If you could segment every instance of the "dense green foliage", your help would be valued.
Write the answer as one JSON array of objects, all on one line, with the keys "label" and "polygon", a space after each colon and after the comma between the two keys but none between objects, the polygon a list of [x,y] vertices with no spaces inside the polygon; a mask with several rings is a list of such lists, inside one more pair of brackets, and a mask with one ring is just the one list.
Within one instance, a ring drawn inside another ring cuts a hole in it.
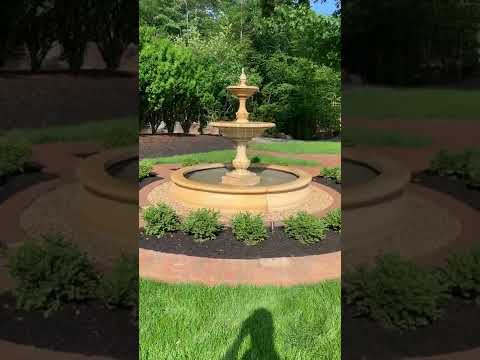
[{"label": "dense green foliage", "polygon": [[431,163],[430,170],[435,173],[442,176],[455,176],[457,177],[469,185],[475,187],[480,187],[480,151],[476,150],[469,150],[459,153],[450,153],[445,150],[440,150]]},{"label": "dense green foliage", "polygon": [[265,225],[261,216],[248,213],[242,213],[235,215],[232,219],[232,231],[236,239],[243,242],[248,245],[255,245],[267,238],[267,231]]},{"label": "dense green foliage", "polygon": [[9,266],[10,272],[17,284],[15,291],[18,308],[26,310],[42,310],[48,313],[58,309],[65,303],[83,301],[94,297],[98,286],[98,277],[89,258],[74,245],[65,241],[59,236],[47,236],[40,242],[27,242],[19,248],[15,254],[9,259]]},{"label": "dense green foliage", "polygon": [[151,163],[143,161],[140,161],[139,164],[139,175],[138,179],[141,180],[142,180],[145,178],[149,177],[152,171],[153,166]]},{"label": "dense green foliage", "polygon": [[2,1],[0,9],[0,18],[3,32],[0,38],[0,64],[15,52],[16,47],[25,42],[31,61],[31,70],[36,71],[40,70],[43,60],[55,41],[59,41],[62,46],[63,56],[68,63],[71,70],[77,72],[84,63],[84,56],[88,41],[96,41],[108,69],[117,69],[122,55],[128,44],[132,42],[136,43],[138,38],[138,19],[133,14],[137,12],[138,5],[135,1],[125,0],[105,0],[101,1],[85,0],[72,2],[67,0],[27,0],[13,1]]},{"label": "dense green foliage", "polygon": [[339,167],[333,167],[329,168],[327,167],[323,167],[320,172],[320,176],[335,181],[335,182],[340,184],[341,182],[341,168]]},{"label": "dense green foliage", "polygon": [[378,258],[372,269],[362,266],[345,276],[343,282],[344,291],[346,302],[353,305],[357,316],[366,316],[381,323],[387,327],[397,327],[407,329],[412,329],[429,324],[441,315],[443,306],[448,298],[447,288],[435,272],[421,269],[416,265],[395,255],[386,255]]},{"label": "dense green foliage", "polygon": [[181,225],[181,229],[186,233],[193,235],[195,241],[202,242],[215,239],[218,233],[222,230],[222,226],[219,221],[219,213],[213,210],[209,209],[199,209],[191,212],[183,221]]},{"label": "dense green foliage", "polygon": [[333,134],[339,133],[340,103],[340,18],[318,15],[303,1],[284,1],[272,2],[265,8],[266,1],[249,0],[242,2],[204,0],[184,4],[171,0],[140,0],[140,78],[141,120],[143,124],[149,124],[154,133],[162,121],[171,132],[175,121],[179,121],[184,129],[188,129],[193,122],[199,122],[201,130],[209,120],[234,119],[237,102],[226,90],[226,86],[237,83],[241,68],[245,68],[250,83],[260,87],[260,92],[248,103],[252,121],[275,121],[278,130],[303,139],[310,139],[320,130]]},{"label": "dense green foliage", "polygon": [[169,232],[173,232],[178,230],[180,222],[179,218],[176,213],[171,207],[164,203],[159,203],[159,204],[151,206],[144,210],[143,214],[143,218],[145,221],[145,233],[148,235],[152,235],[162,237],[165,233]]},{"label": "dense green foliage", "polygon": [[110,273],[104,276],[99,287],[99,295],[108,306],[119,307],[129,307],[136,308],[138,305],[138,288],[139,284],[138,265],[138,256],[129,257],[125,255],[121,255],[116,261]]},{"label": "dense green foliage", "polygon": [[327,224],[320,219],[312,215],[305,212],[300,212],[288,218],[284,221],[285,225],[285,231],[288,236],[302,243],[307,245],[315,243],[324,239],[327,228]]},{"label": "dense green foliage", "polygon": [[0,136],[0,176],[7,176],[23,170],[26,163],[30,158],[32,153],[31,146],[27,141],[20,137]]},{"label": "dense green foliage", "polygon": [[442,279],[446,284],[452,294],[466,299],[480,301],[480,250],[478,249],[466,254],[455,254],[450,256],[447,260],[447,264],[441,271]]},{"label": "dense green foliage", "polygon": [[322,219],[328,229],[341,232],[342,224],[342,219],[341,210],[342,209],[339,208],[329,211]]},{"label": "dense green foliage", "polygon": [[433,83],[443,79],[458,79],[472,73],[478,65],[478,59],[476,34],[480,27],[480,8],[475,0],[467,2],[454,0],[433,1],[399,0],[382,1],[366,0],[343,0],[342,5],[342,51],[343,67],[366,78],[368,81],[395,84],[420,83]]}]

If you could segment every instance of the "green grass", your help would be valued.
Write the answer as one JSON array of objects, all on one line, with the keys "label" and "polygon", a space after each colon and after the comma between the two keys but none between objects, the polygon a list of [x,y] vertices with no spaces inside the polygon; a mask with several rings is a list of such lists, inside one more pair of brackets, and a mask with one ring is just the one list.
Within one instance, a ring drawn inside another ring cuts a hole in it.
[{"label": "green grass", "polygon": [[[340,285],[339,281],[327,282],[312,286],[304,286],[288,288],[264,287],[208,287],[189,285],[168,285],[141,280],[140,287],[139,322],[140,330],[140,359],[145,360],[180,360],[193,359],[197,360],[276,359],[286,359],[305,360],[309,359],[328,360],[340,359],[340,326],[341,322]],[[227,353],[236,342],[238,346],[238,354]],[[243,326],[245,338],[238,338]]]},{"label": "green grass", "polygon": [[293,141],[283,142],[261,143],[253,144],[250,147],[251,149],[276,152],[281,152],[297,154],[339,154],[341,150],[341,143],[336,141],[297,141]]},{"label": "green grass", "polygon": [[17,129],[7,132],[6,135],[18,136],[23,138],[34,144],[57,142],[79,142],[84,141],[100,143],[108,147],[131,145],[138,142],[138,123],[137,119],[131,118],[123,118],[119,119],[108,120],[84,123],[76,125],[55,126],[51,127],[26,129]]},{"label": "green grass", "polygon": [[364,87],[354,88],[344,93],[342,100],[342,110],[344,118],[390,119],[420,120],[427,119],[439,120],[443,119],[468,120],[479,120],[480,108],[480,91],[476,90],[435,89],[370,87]]},{"label": "green grass", "polygon": [[357,128],[349,128],[343,130],[342,139],[344,146],[361,145],[365,145],[375,147],[388,147],[411,148],[421,148],[431,144],[431,140],[427,138],[419,136],[406,136],[398,133],[375,129]]},{"label": "green grass", "polygon": [[[163,164],[182,163],[187,160],[191,159],[198,163],[229,163],[235,158],[235,150],[218,150],[216,151],[204,152],[164,157],[143,159],[142,162],[148,162],[152,164]],[[257,156],[251,156],[250,159],[257,158],[255,162],[266,164],[306,166],[315,166],[319,164],[311,160],[307,160],[277,157],[264,155],[259,155]]]}]

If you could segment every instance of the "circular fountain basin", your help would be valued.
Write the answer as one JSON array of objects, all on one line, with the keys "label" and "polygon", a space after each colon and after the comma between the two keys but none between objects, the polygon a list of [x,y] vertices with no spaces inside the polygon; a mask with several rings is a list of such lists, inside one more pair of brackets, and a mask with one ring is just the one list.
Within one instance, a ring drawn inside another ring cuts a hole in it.
[{"label": "circular fountain basin", "polygon": [[347,251],[358,246],[365,246],[368,242],[380,239],[385,240],[393,230],[398,225],[406,211],[404,191],[410,180],[410,172],[400,164],[390,159],[377,157],[373,159],[359,152],[344,150],[342,154],[342,214],[343,220],[350,225],[342,231],[345,238],[344,247]]},{"label": "circular fountain basin", "polygon": [[272,165],[262,167],[252,166],[248,169],[261,177],[260,184],[253,186],[234,186],[221,183],[221,177],[232,169],[226,164],[211,164],[209,165],[199,165],[182,168],[174,172],[171,176],[172,185],[170,188],[171,196],[182,203],[191,208],[213,208],[225,213],[236,213],[240,211],[248,211],[260,213],[290,210],[300,206],[307,200],[311,192],[311,176],[302,170]]},{"label": "circular fountain basin", "polygon": [[135,223],[138,217],[138,147],[125,148],[109,150],[84,159],[79,168],[80,187],[77,196],[79,216],[81,217],[81,223],[86,229],[109,234],[113,242],[107,246],[114,246],[130,252],[134,247],[137,236]]}]

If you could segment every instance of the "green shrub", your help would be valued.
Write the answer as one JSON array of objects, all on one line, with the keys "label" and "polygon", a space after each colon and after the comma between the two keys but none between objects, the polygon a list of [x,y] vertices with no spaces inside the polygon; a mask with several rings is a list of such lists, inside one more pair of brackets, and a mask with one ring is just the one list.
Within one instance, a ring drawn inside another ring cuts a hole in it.
[{"label": "green shrub", "polygon": [[110,274],[102,279],[101,285],[99,288],[99,294],[107,306],[126,307],[134,307],[137,305],[138,297],[138,256],[129,257],[122,255],[115,263]]},{"label": "green shrub", "polygon": [[173,232],[178,230],[180,222],[179,218],[174,209],[164,203],[159,204],[155,205],[148,208],[143,212],[143,217],[146,223],[145,226],[145,234],[150,235],[161,237],[167,232]]},{"label": "green shrub", "polygon": [[65,241],[59,236],[44,236],[43,241],[37,242],[30,241],[21,246],[18,250],[9,260],[9,269],[12,276],[16,281],[17,285],[15,291],[18,308],[25,310],[44,310],[46,314],[59,309],[65,303],[83,301],[94,297],[98,284],[98,277],[88,257],[74,245]]},{"label": "green shrub", "polygon": [[412,329],[429,324],[441,315],[443,306],[448,298],[446,287],[440,280],[436,273],[423,270],[411,262],[406,261],[395,255],[385,255],[377,259],[373,268],[360,267],[355,271],[345,275],[343,283],[345,297],[347,304],[353,304],[356,316],[366,316],[381,323],[386,327],[396,327],[406,329]]},{"label": "green shrub", "polygon": [[339,167],[335,167],[329,168],[325,167],[321,170],[320,175],[322,177],[336,181],[337,183],[341,183],[341,170]]},{"label": "green shrub", "polygon": [[447,266],[443,269],[441,269],[442,278],[452,294],[467,299],[480,301],[480,249],[478,249],[469,254],[463,255],[454,254],[447,259]]},{"label": "green shrub", "polygon": [[215,239],[217,234],[221,231],[222,227],[219,221],[219,213],[213,210],[207,209],[200,209],[191,212],[184,220],[181,227],[184,232],[190,234],[194,236],[195,241],[202,242]]},{"label": "green shrub", "polygon": [[478,152],[471,154],[469,161],[466,167],[466,173],[467,183],[472,186],[476,187],[480,187],[480,153]]},{"label": "green shrub", "polygon": [[254,215],[249,213],[241,213],[234,216],[232,220],[232,229],[233,233],[237,240],[241,241],[249,245],[255,245],[267,238],[267,231],[264,224],[262,217],[258,215]]},{"label": "green shrub", "polygon": [[182,167],[191,166],[199,164],[201,162],[197,159],[193,158],[187,158],[182,161]]},{"label": "green shrub", "polygon": [[325,224],[322,220],[315,217],[305,212],[300,212],[290,217],[284,221],[285,225],[285,231],[287,235],[296,240],[304,244],[312,244],[322,240],[325,238],[325,233],[327,229]]},{"label": "green shrub", "polygon": [[4,137],[0,137],[0,176],[7,176],[19,172],[23,171],[26,163],[30,160],[32,153],[31,147],[30,143],[19,137]]},{"label": "green shrub", "polygon": [[456,154],[449,153],[445,150],[440,150],[431,162],[430,169],[432,172],[441,176],[456,176],[468,184],[475,187],[480,186],[480,152],[476,150],[469,150]]},{"label": "green shrub", "polygon": [[322,219],[328,229],[335,231],[341,231],[342,218],[341,215],[341,210],[339,207],[338,209],[330,210],[332,211],[328,212],[326,216]]},{"label": "green shrub", "polygon": [[253,156],[251,159],[251,163],[254,164],[261,163],[261,160],[259,156]]},{"label": "green shrub", "polygon": [[139,164],[139,181],[150,176],[153,168],[153,166],[151,163],[143,161],[142,160]]}]

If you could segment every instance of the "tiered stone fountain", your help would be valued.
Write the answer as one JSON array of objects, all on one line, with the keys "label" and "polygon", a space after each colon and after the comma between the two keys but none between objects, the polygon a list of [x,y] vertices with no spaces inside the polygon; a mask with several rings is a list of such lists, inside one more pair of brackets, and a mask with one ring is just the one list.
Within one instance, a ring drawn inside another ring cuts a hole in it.
[{"label": "tiered stone fountain", "polygon": [[289,167],[269,165],[261,166],[256,165],[251,166],[247,154],[247,144],[253,138],[261,135],[266,129],[274,127],[273,123],[249,121],[246,105],[247,99],[258,91],[258,87],[248,85],[246,75],[242,69],[239,84],[226,88],[239,99],[239,107],[235,121],[214,122],[210,124],[219,129],[221,135],[233,139],[236,143],[236,156],[231,164],[204,164],[186,167],[177,170],[171,174],[171,182],[160,185],[150,193],[149,198],[150,203],[165,201],[171,204],[181,212],[185,212],[195,208],[213,208],[226,216],[243,211],[248,211],[265,214],[267,219],[281,219],[283,215],[301,210],[306,210],[314,213],[323,210],[331,205],[333,199],[318,187],[311,184],[312,177],[304,171]]}]

